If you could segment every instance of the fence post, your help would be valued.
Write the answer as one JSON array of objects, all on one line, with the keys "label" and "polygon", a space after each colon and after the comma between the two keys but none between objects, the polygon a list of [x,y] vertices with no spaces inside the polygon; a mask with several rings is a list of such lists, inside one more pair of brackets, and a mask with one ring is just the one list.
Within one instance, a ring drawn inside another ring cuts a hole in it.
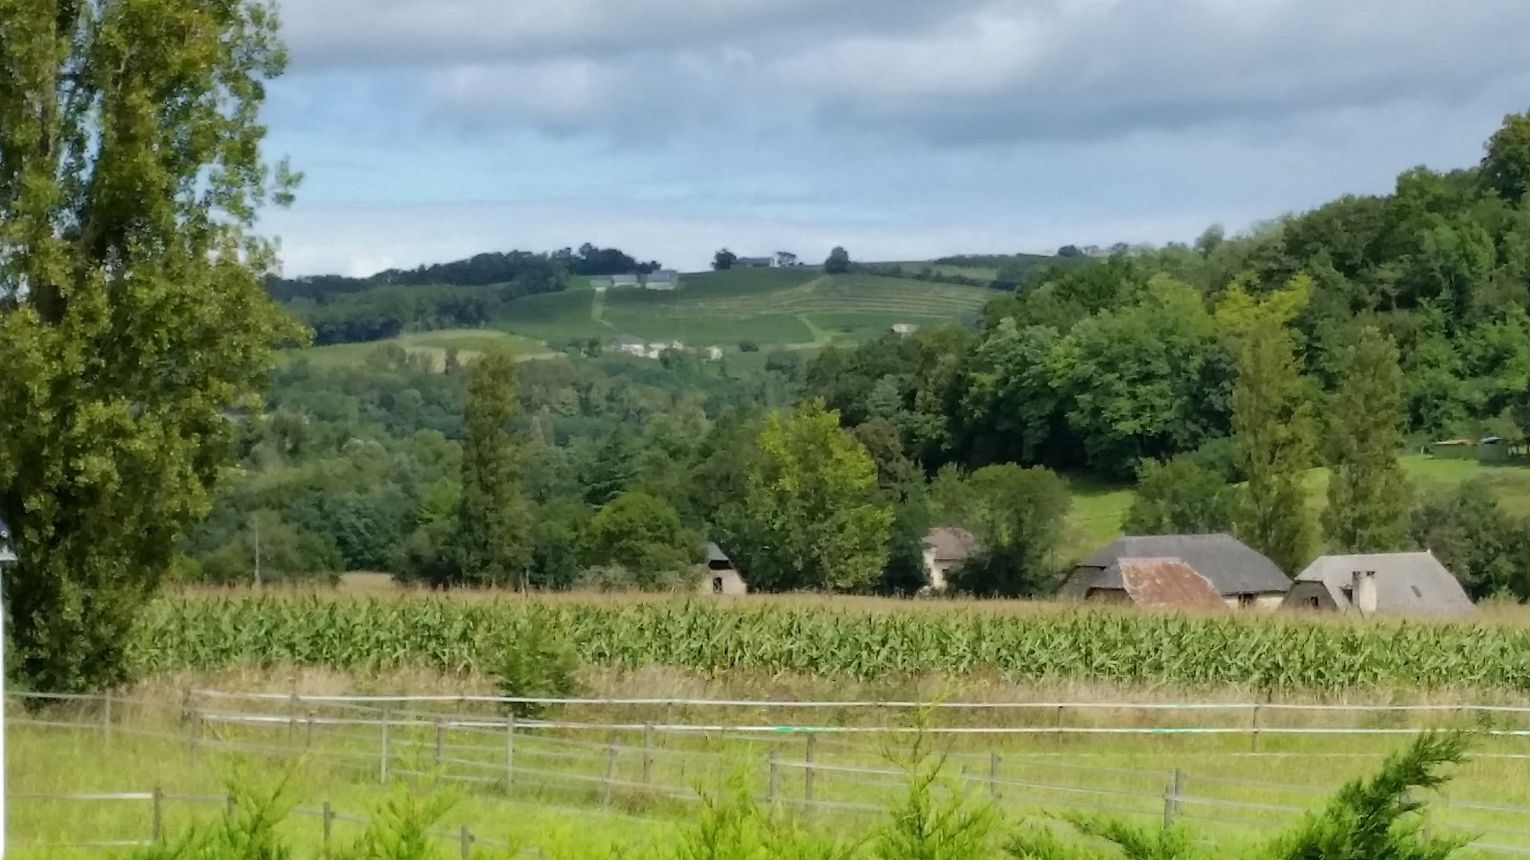
[{"label": "fence post", "polygon": [[151,839],[153,843],[158,844],[162,841],[163,831],[163,809],[164,793],[161,787],[156,785],[152,791],[151,832]]},{"label": "fence post", "polygon": [[231,790],[227,797],[226,809],[227,817],[231,820],[236,818],[238,811],[238,802],[237,797]]},{"label": "fence post", "polygon": [[443,764],[445,724],[441,721],[437,721],[435,725],[436,730],[435,735],[434,766],[439,771]]},{"label": "fence post", "polygon": [[1055,732],[1056,747],[1061,748],[1063,736],[1064,710],[1064,706],[1059,704],[1056,711]]},{"label": "fence post", "polygon": [[816,770],[814,766],[817,735],[811,733],[807,735],[804,759],[804,808],[806,816],[812,818],[814,811],[814,794]]},{"label": "fence post", "polygon": [[460,845],[460,857],[464,860],[471,860],[474,838],[468,826],[464,824],[461,826],[459,835]]},{"label": "fence post", "polygon": [[389,762],[390,707],[385,703],[382,708],[382,719],[380,749],[379,780],[380,784],[386,784],[388,780]]},{"label": "fence post", "polygon": [[779,807],[779,776],[778,751],[772,747],[768,755],[768,770],[769,778],[768,797],[770,817],[773,821],[778,817]]},{"label": "fence post", "polygon": [[1171,782],[1166,784],[1163,796],[1164,801],[1163,812],[1163,827],[1166,829],[1172,827],[1175,819],[1175,803],[1174,784]]},{"label": "fence post", "polygon": [[312,709],[307,712],[307,719],[305,745],[305,749],[311,750],[313,745],[315,722],[315,713]]},{"label": "fence post", "polygon": [[1251,751],[1257,753],[1259,749],[1260,731],[1260,725],[1261,703],[1255,703],[1253,707],[1252,720]]},{"label": "fence post", "polygon": [[1172,787],[1174,797],[1173,810],[1175,817],[1178,817],[1182,811],[1181,806],[1181,798],[1186,789],[1187,783],[1187,774],[1181,769],[1176,769],[1174,772]]},{"label": "fence post", "polygon": [[607,759],[603,783],[602,807],[608,809],[611,804],[618,750],[613,734],[606,751]]},{"label": "fence post", "polygon": [[512,711],[507,717],[506,721],[505,780],[506,793],[510,794],[514,781],[514,752],[517,716]]},{"label": "fence post", "polygon": [[326,800],[322,803],[321,819],[322,823],[322,857],[326,860],[330,860],[331,855],[332,833],[334,814],[330,801]]},{"label": "fence post", "polygon": [[995,752],[991,752],[989,766],[989,781],[990,795],[993,801],[1000,800],[1001,794],[998,782],[999,778],[1001,763],[1001,757],[999,753]]},{"label": "fence post", "polygon": [[289,699],[288,742],[290,746],[293,741],[295,733],[297,721],[298,703],[298,695],[296,689],[296,678],[293,679],[294,686]]},{"label": "fence post", "polygon": [[645,725],[643,733],[643,743],[641,769],[641,780],[646,790],[650,783],[653,762],[652,747],[652,740],[653,730],[651,725]]},{"label": "fence post", "polygon": [[105,695],[104,699],[102,721],[103,742],[105,750],[110,753],[112,746],[112,703],[113,695],[109,690]]}]

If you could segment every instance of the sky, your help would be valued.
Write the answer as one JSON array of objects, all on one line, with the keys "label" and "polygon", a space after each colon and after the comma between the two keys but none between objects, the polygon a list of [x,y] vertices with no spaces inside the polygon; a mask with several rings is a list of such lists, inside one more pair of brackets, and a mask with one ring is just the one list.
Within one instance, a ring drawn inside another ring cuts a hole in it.
[{"label": "sky", "polygon": [[814,261],[841,244],[858,260],[918,260],[952,253],[1049,252],[1061,245],[1188,241],[1214,223],[1233,231],[1349,193],[1386,193],[1400,171],[1421,164],[1443,169],[1471,165],[1505,114],[1530,109],[1530,68],[1521,35],[1530,30],[1530,3],[1518,0],[711,0],[283,0],[280,13],[292,63],[269,89],[267,154],[287,157],[306,177],[292,208],[265,212],[260,230],[279,239],[285,274],[364,274],[491,251],[559,249],[589,241],[686,270],[703,269],[719,247],[747,256],[789,251]]}]

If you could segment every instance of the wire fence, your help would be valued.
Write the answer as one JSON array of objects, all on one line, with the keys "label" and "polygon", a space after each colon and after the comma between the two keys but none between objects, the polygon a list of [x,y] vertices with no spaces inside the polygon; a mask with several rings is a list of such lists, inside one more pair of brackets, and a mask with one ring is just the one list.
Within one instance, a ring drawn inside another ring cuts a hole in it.
[{"label": "wire fence", "polygon": [[[74,848],[123,848],[152,846],[166,841],[164,821],[167,804],[220,805],[232,816],[237,812],[237,797],[232,794],[224,796],[168,793],[157,786],[150,791],[54,793],[9,793],[8,799],[76,803],[140,803],[146,806],[145,836],[137,839],[86,839],[67,843],[27,842],[12,842],[12,847],[25,850]],[[330,857],[335,846],[335,824],[343,822],[365,828],[374,824],[373,818],[365,815],[342,812],[326,801],[318,808],[294,807],[287,811],[291,816],[315,819],[320,830],[319,837],[322,858]],[[465,823],[454,830],[433,829],[425,833],[432,839],[449,841],[458,847],[463,860],[470,860],[476,846],[515,851],[521,856],[542,857],[540,848],[519,846],[477,835]]]},{"label": "wire fence", "polygon": [[[187,691],[179,704],[105,696],[28,695],[67,706],[13,720],[18,725],[98,733],[108,748],[119,737],[149,738],[182,744],[192,756],[207,751],[322,759],[370,782],[409,778],[455,783],[509,798],[610,812],[622,809],[661,814],[693,803],[731,777],[744,776],[750,793],[773,814],[812,823],[881,817],[904,794],[908,770],[897,763],[909,733],[918,731],[980,748],[942,751],[951,785],[1017,815],[1080,809],[1154,822],[1194,821],[1213,840],[1233,840],[1292,823],[1340,786],[1337,765],[1314,768],[1312,783],[1259,780],[1259,761],[1281,757],[1378,759],[1383,749],[1359,750],[1352,745],[1367,737],[1387,740],[1448,724],[1468,724],[1493,745],[1477,758],[1530,759],[1530,709],[1501,706],[1310,706],[1207,703],[943,703],[929,707],[937,712],[1045,715],[1042,720],[1004,719],[976,725],[861,725],[729,720],[728,712],[908,710],[918,703],[784,702],[663,699],[557,699],[447,696],[314,696]],[[1453,794],[1431,803],[1426,825],[1436,832],[1473,839],[1473,850],[1486,854],[1530,856],[1530,807]],[[1091,765],[1090,751],[1074,745],[1127,734],[1173,739],[1246,735],[1249,745],[1224,753],[1235,758],[1231,773],[1203,766],[1129,767]],[[1334,738],[1341,748],[1322,752],[1271,748],[1280,738]],[[115,796],[80,794],[81,802],[146,802],[158,807],[167,797],[156,790]],[[531,718],[500,710],[529,706],[596,714],[578,719]],[[1297,726],[1288,718],[1344,717],[1358,714],[1368,720]],[[1171,718],[1126,726],[1111,720],[1142,720],[1144,714]],[[140,720],[132,716],[156,710],[172,719]],[[709,711],[707,720],[675,719],[700,710]],[[1207,714],[1231,718],[1216,726]]]}]

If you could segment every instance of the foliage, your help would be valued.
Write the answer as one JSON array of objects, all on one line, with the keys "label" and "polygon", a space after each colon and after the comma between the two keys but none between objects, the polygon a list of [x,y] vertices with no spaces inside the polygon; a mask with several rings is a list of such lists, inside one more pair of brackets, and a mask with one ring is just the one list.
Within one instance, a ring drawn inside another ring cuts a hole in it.
[{"label": "foliage", "polygon": [[479,361],[472,372],[464,415],[464,435],[462,465],[462,493],[457,515],[458,529],[455,539],[461,581],[482,585],[523,585],[531,561],[530,518],[520,485],[521,478],[520,445],[510,425],[516,410],[514,360],[506,354],[493,354]]},{"label": "foliage", "polygon": [[824,270],[826,274],[844,274],[850,272],[851,262],[848,252],[842,247],[836,246],[831,251],[824,264]]},{"label": "foliage", "polygon": [[1312,464],[1312,413],[1288,333],[1275,320],[1263,319],[1250,328],[1245,340],[1233,402],[1233,427],[1244,472],[1249,476],[1238,520],[1238,535],[1289,574],[1300,571],[1310,560],[1315,530],[1302,482],[1306,471]]},{"label": "foliage", "polygon": [[290,812],[291,804],[284,798],[285,783],[267,791],[253,790],[247,782],[235,779],[229,783],[229,795],[233,802],[231,813],[214,826],[192,829],[167,843],[139,850],[132,855],[137,860],[289,860],[296,855],[278,833],[279,826]]},{"label": "foliage", "polygon": [[234,428],[230,413],[246,403],[270,369],[273,347],[300,334],[261,291],[259,276],[274,263],[272,246],[250,232],[261,205],[287,202],[296,178],[282,164],[272,171],[260,156],[265,127],[258,120],[266,83],[285,66],[273,8],[261,1],[187,2],[125,0],[106,4],[6,3],[0,9],[0,219],[0,488],[0,516],[10,523],[20,563],[7,577],[8,630],[16,646],[10,669],[36,688],[65,691],[110,686],[124,680],[123,646],[134,617],[170,565],[181,534],[205,513]]},{"label": "foliage", "polygon": [[1350,553],[1387,552],[1405,548],[1407,541],[1410,490],[1398,458],[1402,443],[1402,377],[1395,345],[1372,326],[1361,330],[1356,344],[1346,352],[1340,386],[1329,407],[1328,438],[1332,471],[1328,491],[1328,506],[1323,516],[1323,528],[1333,546]]},{"label": "foliage", "polygon": [[879,577],[886,559],[891,512],[877,494],[875,466],[863,446],[839,427],[839,416],[816,401],[809,401],[787,416],[773,415],[757,439],[758,452],[747,464],[744,496],[721,514],[731,550],[749,573],[751,587],[768,591],[807,589],[854,590],[867,587]]},{"label": "foliage", "polygon": [[1231,531],[1238,503],[1236,488],[1217,472],[1202,465],[1189,455],[1182,455],[1167,462],[1147,461],[1141,466],[1136,495],[1121,527],[1128,535],[1205,534]]},{"label": "foliage", "polygon": [[1455,855],[1469,840],[1432,837],[1423,832],[1417,814],[1424,808],[1418,792],[1439,788],[1446,781],[1440,769],[1463,762],[1468,745],[1466,736],[1456,733],[1420,735],[1407,749],[1388,756],[1377,776],[1349,783],[1338,792],[1321,812],[1309,816],[1301,826],[1277,841],[1271,854],[1278,860],[1301,860],[1318,857],[1327,860],[1440,860]]},{"label": "foliage", "polygon": [[635,573],[638,585],[653,587],[665,582],[665,575],[688,569],[700,560],[700,536],[685,527],[674,508],[662,500],[641,492],[627,492],[600,510],[591,521],[588,528],[588,562],[597,565],[617,564]]},{"label": "foliage", "polygon": [[[577,674],[580,660],[562,631],[552,625],[546,616],[528,615],[516,626],[507,630],[491,658],[490,671],[495,680],[500,695],[508,697],[541,698],[569,697],[578,693]],[[529,702],[517,702],[510,705],[511,712],[522,717],[537,716],[545,710],[545,705]]]},{"label": "foliage", "polygon": [[1055,551],[1063,520],[1072,502],[1063,481],[1048,469],[1034,467],[1026,469],[1010,464],[980,468],[968,478],[961,520],[977,536],[981,549],[954,572],[952,585],[959,591],[986,596],[1033,596],[1050,593],[1056,581]]},{"label": "foliage", "polygon": [[1451,494],[1427,494],[1412,517],[1412,536],[1417,544],[1432,551],[1444,566],[1454,574],[1472,598],[1478,600],[1497,595],[1506,595],[1522,600],[1530,599],[1530,521],[1509,514],[1502,510],[1484,478],[1464,483]]},{"label": "foliage", "polygon": [[729,250],[725,248],[715,252],[711,265],[713,270],[718,271],[730,270],[737,259],[737,255]]},{"label": "foliage", "polygon": [[[983,860],[992,856],[992,837],[998,826],[998,815],[992,806],[969,797],[964,788],[944,779],[948,758],[934,748],[934,735],[922,730],[915,732],[907,748],[893,753],[894,761],[903,772],[906,788],[903,797],[889,812],[889,819],[876,842],[875,855],[881,860]],[[929,713],[922,711],[916,717],[916,727],[922,729],[929,726]]]}]

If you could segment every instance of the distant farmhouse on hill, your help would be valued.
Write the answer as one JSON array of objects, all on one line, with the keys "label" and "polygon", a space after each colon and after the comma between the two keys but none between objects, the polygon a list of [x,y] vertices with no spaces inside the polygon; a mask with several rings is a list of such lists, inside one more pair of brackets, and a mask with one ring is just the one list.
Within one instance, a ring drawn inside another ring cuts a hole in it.
[{"label": "distant farmhouse on hill", "polygon": [[660,270],[649,273],[644,277],[642,285],[645,289],[659,291],[674,291],[679,284],[681,275],[676,270]]},{"label": "distant farmhouse on hill", "polygon": [[739,257],[734,260],[731,268],[740,269],[773,268],[776,263],[776,258],[772,256],[765,256],[763,257]]}]

